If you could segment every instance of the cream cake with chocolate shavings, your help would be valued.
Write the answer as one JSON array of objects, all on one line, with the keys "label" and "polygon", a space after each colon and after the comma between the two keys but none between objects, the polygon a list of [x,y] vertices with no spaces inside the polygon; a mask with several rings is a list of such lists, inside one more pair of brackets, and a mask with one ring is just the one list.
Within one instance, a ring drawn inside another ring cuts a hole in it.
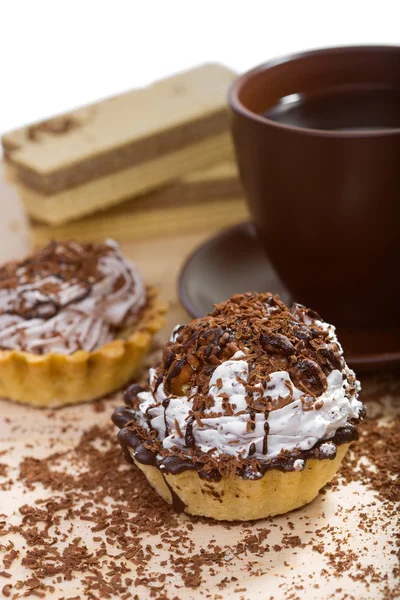
[{"label": "cream cake with chocolate shavings", "polygon": [[150,370],[148,388],[132,385],[125,393],[125,405],[114,412],[113,421],[121,429],[118,436],[127,459],[134,462],[161,496],[178,510],[222,520],[251,520],[288,512],[313,500],[321,489],[335,474],[352,441],[357,439],[356,425],[364,416],[364,405],[358,400],[359,384],[354,373],[346,364],[333,326],[326,323],[314,312],[298,304],[288,307],[275,295],[248,293],[236,296],[216,307],[211,314],[174,330],[170,342],[165,346],[160,364]]}]

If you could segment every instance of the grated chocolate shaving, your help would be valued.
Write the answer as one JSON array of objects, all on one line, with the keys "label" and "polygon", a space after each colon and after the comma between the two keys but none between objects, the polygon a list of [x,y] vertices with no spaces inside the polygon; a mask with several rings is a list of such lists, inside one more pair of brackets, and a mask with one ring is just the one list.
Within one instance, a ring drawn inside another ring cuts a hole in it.
[{"label": "grated chocolate shaving", "polygon": [[[370,393],[371,384],[365,383],[362,399],[367,405],[367,418],[359,426],[362,443],[353,447],[345,459],[338,477],[324,489],[333,497],[326,502],[327,494],[322,494],[314,503],[288,515],[251,523],[218,523],[205,519],[177,515],[152,489],[138,469],[125,464],[111,425],[93,426],[67,449],[54,451],[39,460],[30,447],[16,469],[9,468],[9,476],[15,477],[14,485],[23,487],[25,499],[12,515],[0,518],[0,564],[5,573],[1,589],[4,596],[16,600],[23,597],[58,598],[67,600],[128,599],[182,600],[191,596],[213,600],[220,595],[251,600],[255,588],[264,590],[278,579],[280,592],[267,597],[302,598],[315,597],[349,600],[353,598],[378,598],[393,600],[400,594],[400,571],[396,562],[400,541],[400,487],[397,482],[400,469],[400,415],[390,407],[400,400],[400,385],[383,381]],[[64,412],[43,412],[43,418],[53,424],[64,419]],[[346,491],[354,503],[342,505],[333,501],[334,495]],[[377,548],[379,561],[370,546],[382,536],[386,546]],[[13,433],[32,431],[25,420]],[[1,459],[7,464],[14,453],[11,446]],[[357,595],[347,589],[349,580],[357,583]],[[333,586],[332,595],[326,594],[325,583]],[[93,406],[93,421],[102,417]],[[354,482],[362,487],[352,493]],[[246,591],[246,583],[250,578],[252,586]],[[355,543],[362,536],[366,544]],[[334,509],[336,525],[331,523]],[[72,584],[77,591],[68,593]],[[316,575],[323,581],[315,584]],[[82,415],[75,413],[78,422]]]},{"label": "grated chocolate shaving", "polygon": [[[163,378],[166,391],[176,395],[185,395],[187,390],[195,387],[199,390],[197,399],[196,410],[206,409],[203,399],[207,394],[212,374],[217,366],[230,358],[239,350],[245,353],[245,358],[251,366],[249,381],[243,382],[250,395],[258,382],[273,372],[283,370],[289,372],[296,386],[313,397],[320,396],[327,387],[326,377],[334,368],[341,369],[344,365],[338,345],[330,341],[327,330],[315,322],[310,322],[310,310],[296,303],[290,309],[278,297],[268,293],[262,294],[247,294],[234,296],[229,300],[217,306],[209,316],[194,321],[180,328],[174,340],[165,346],[161,363],[157,370],[158,376]],[[217,387],[221,388],[222,382],[217,382]]]}]

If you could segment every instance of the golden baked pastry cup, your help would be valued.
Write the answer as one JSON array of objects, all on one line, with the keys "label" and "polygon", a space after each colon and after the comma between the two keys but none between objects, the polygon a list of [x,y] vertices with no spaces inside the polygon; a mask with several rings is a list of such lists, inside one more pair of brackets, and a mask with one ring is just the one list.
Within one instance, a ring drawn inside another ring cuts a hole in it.
[{"label": "golden baked pastry cup", "polygon": [[222,478],[218,481],[211,481],[201,478],[196,470],[188,470],[175,474],[162,471],[157,467],[140,463],[135,458],[134,449],[130,447],[129,451],[135,464],[144,474],[151,485],[166,502],[173,504],[171,489],[185,506],[184,511],[192,515],[209,517],[216,520],[239,521],[255,520],[286,513],[309,503],[316,498],[321,488],[332,479],[338,470],[350,444],[346,443],[337,446],[337,453],[335,459],[307,459],[304,471],[281,471],[275,468],[266,471],[260,479],[254,480],[245,479],[237,475]]},{"label": "golden baked pastry cup", "polygon": [[147,288],[147,303],[140,315],[139,321],[132,327],[121,332],[121,336],[92,352],[80,350],[68,355],[51,353],[43,355],[37,355],[23,351],[9,350],[0,350],[0,397],[38,407],[57,407],[96,399],[117,390],[136,374],[141,367],[144,359],[151,346],[154,334],[164,326],[165,320],[163,316],[168,306],[158,298],[156,291],[152,288]]}]

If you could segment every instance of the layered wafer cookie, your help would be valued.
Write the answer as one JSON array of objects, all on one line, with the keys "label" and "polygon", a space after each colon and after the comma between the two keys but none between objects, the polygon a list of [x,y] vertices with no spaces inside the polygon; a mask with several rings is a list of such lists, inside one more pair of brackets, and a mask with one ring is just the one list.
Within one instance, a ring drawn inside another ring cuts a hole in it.
[{"label": "layered wafer cookie", "polygon": [[226,91],[235,74],[227,68],[216,64],[208,64],[156,83],[150,87],[133,91],[31,126],[4,135],[2,141],[9,170],[29,214],[39,220],[54,224],[60,224],[161,186],[187,173],[232,158],[232,148],[227,124]]},{"label": "layered wafer cookie", "polygon": [[131,240],[134,231],[135,240],[161,236],[175,235],[184,232],[188,233],[206,230],[212,231],[237,223],[247,218],[248,214],[236,168],[233,163],[222,163],[211,168],[191,173],[179,180],[144,195],[127,200],[106,210],[63,224],[54,226],[31,220],[32,243],[36,246],[44,245],[53,239],[66,240],[73,239],[81,241],[96,241],[111,237],[120,242]]}]

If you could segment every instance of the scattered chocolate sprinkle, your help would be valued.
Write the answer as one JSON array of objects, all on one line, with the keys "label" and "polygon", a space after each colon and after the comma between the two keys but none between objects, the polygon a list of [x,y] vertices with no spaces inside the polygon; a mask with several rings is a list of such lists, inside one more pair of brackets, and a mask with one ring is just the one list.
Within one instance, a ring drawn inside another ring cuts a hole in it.
[{"label": "scattered chocolate sprinkle", "polygon": [[[323,583],[313,583],[313,569],[322,581],[334,582],[332,599],[374,598],[395,599],[398,593],[399,572],[394,559],[398,551],[399,487],[395,480],[398,476],[400,455],[399,418],[388,404],[388,397],[400,399],[400,383],[397,389],[390,382],[377,387],[376,393],[369,394],[367,384],[362,398],[368,405],[367,419],[359,425],[360,443],[354,446],[345,459],[340,474],[315,503],[289,515],[258,522],[216,524],[209,520],[177,515],[172,508],[159,498],[136,468],[124,463],[111,425],[95,426],[85,432],[76,445],[67,450],[56,451],[40,461],[32,452],[20,462],[16,485],[24,486],[26,499],[10,518],[0,518],[0,557],[7,575],[2,590],[4,597],[16,599],[25,595],[81,600],[103,598],[178,600],[191,594],[213,600],[240,594],[247,600],[252,597],[242,584],[242,578],[251,579],[264,576],[262,583],[278,578],[280,590],[274,597],[297,598],[312,597],[315,586],[324,587]],[[337,503],[335,525],[331,523],[331,504],[323,511],[325,497],[343,494],[347,487],[355,505],[343,506]],[[377,559],[371,552],[371,545],[381,536],[389,545],[379,549],[385,557]],[[346,594],[345,581],[356,581],[360,591],[358,596]],[[354,531],[360,531],[366,544],[354,544]],[[48,420],[53,428],[63,417],[61,411]],[[109,408],[103,413],[90,412],[96,420],[107,419]],[[80,595],[68,594],[68,582],[73,582]],[[291,572],[295,563],[303,564],[302,571]],[[365,492],[368,488],[376,497],[372,502]],[[356,494],[350,492],[354,484],[362,486]],[[20,540],[16,546],[10,540],[16,536]],[[310,561],[310,552],[315,553],[316,562]],[[9,475],[14,478],[14,469],[9,468]]]}]

